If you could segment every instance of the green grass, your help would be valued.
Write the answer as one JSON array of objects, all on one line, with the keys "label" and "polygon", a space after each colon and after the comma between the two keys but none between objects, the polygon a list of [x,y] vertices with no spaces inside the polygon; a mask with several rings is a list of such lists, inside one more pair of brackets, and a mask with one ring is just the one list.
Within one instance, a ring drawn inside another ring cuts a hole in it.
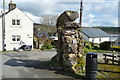
[{"label": "green grass", "polygon": [[116,65],[112,65],[104,64],[98,64],[98,67],[100,71],[99,73],[103,75],[101,76],[102,75],[98,75],[98,78],[117,78],[115,79],[119,78],[120,80],[120,66]]},{"label": "green grass", "polygon": [[85,47],[84,48],[85,53],[90,52],[113,52],[109,50],[103,50],[97,49],[99,50],[93,49],[89,49]]}]

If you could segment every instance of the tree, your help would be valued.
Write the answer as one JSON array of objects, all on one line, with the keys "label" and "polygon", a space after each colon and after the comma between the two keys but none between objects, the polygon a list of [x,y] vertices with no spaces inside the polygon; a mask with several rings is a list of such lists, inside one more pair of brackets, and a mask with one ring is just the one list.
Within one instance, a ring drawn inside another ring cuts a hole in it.
[{"label": "tree", "polygon": [[41,16],[42,19],[39,21],[44,25],[51,26],[55,26],[57,21],[58,16],[56,15],[44,15],[46,16]]}]

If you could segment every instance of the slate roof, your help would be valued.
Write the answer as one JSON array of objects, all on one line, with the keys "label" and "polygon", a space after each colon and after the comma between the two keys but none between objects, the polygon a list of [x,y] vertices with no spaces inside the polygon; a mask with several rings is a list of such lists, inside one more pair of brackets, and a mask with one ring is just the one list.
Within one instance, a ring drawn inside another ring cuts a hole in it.
[{"label": "slate roof", "polygon": [[[6,12],[5,11],[5,16],[7,14],[11,12],[17,8],[16,6],[16,8],[10,11]],[[18,8],[18,9],[22,11],[24,15],[25,14],[33,23],[33,20],[26,15],[22,10]],[[4,15],[2,13],[0,16],[1,19]]]},{"label": "slate roof", "polygon": [[105,33],[103,30],[96,28],[82,28],[81,30],[84,34],[90,38],[94,38],[103,37],[109,37],[109,34]]}]

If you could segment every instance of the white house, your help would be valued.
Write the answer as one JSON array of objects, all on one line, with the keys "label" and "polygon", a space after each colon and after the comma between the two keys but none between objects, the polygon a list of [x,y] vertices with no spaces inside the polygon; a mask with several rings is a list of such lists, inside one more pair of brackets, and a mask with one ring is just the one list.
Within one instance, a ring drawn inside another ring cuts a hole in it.
[{"label": "white house", "polygon": [[57,36],[52,36],[48,38],[51,38],[49,39],[56,40],[57,42],[58,38]]},{"label": "white house", "polygon": [[[4,39],[6,47],[5,45],[5,49],[8,50],[13,50],[15,48],[19,48],[21,46],[20,43],[21,42],[23,42],[28,45],[32,45],[33,47],[33,21],[18,8],[16,8],[16,4],[15,4],[11,2],[9,4],[9,11],[5,13],[5,39]],[[3,47],[2,42],[3,39],[2,38],[2,33],[3,35],[2,30],[2,19],[3,15],[1,15],[0,18],[0,51],[2,51],[2,45]]]},{"label": "white house", "polygon": [[109,41],[109,35],[102,30],[97,28],[86,28],[88,27],[84,28],[86,27],[82,28],[81,30],[83,34],[84,40],[89,42],[96,43],[98,44],[102,42]]},{"label": "white house", "polygon": [[120,36],[116,41],[115,39],[115,44],[116,46],[120,46]]},{"label": "white house", "polygon": [[120,46],[120,35],[118,34],[109,34],[110,38],[111,46]]}]

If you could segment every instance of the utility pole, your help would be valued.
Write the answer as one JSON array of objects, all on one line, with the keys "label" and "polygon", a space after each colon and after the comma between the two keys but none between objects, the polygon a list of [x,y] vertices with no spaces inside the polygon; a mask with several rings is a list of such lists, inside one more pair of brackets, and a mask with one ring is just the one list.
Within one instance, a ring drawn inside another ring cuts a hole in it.
[{"label": "utility pole", "polygon": [[82,25],[82,14],[83,6],[83,2],[82,1],[84,0],[81,0],[80,5],[80,18],[79,23],[81,27]]},{"label": "utility pole", "polygon": [[5,0],[3,0],[3,8],[2,21],[2,51],[5,51]]}]

